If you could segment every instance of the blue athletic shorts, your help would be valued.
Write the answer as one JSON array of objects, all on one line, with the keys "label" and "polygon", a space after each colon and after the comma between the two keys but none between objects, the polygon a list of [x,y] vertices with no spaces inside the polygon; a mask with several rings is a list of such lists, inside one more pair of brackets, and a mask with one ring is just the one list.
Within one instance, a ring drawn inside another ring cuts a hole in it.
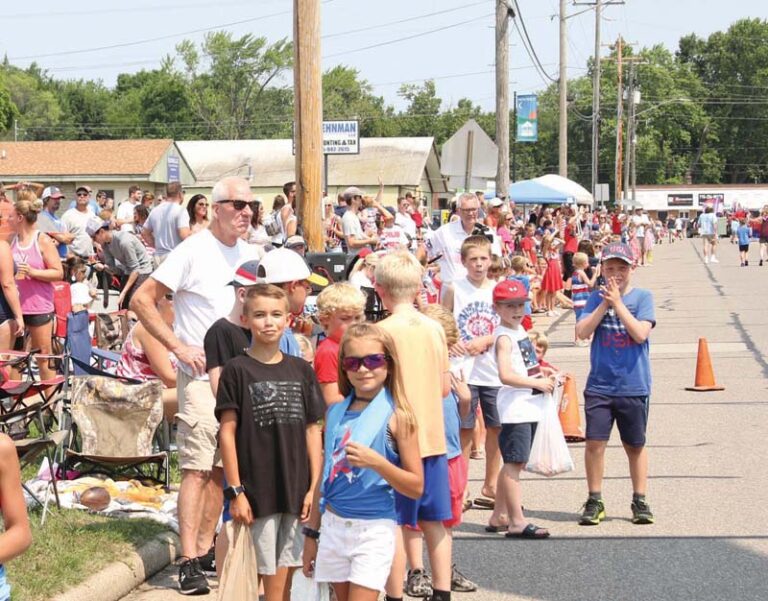
[{"label": "blue athletic shorts", "polygon": [[591,394],[585,392],[586,440],[609,440],[614,421],[618,428],[622,442],[632,447],[643,447],[646,443],[646,435],[649,407],[649,396],[613,397]]},{"label": "blue athletic shorts", "polygon": [[519,463],[524,464],[528,462],[533,439],[537,428],[537,422],[527,422],[525,423],[503,424],[499,434],[499,447],[504,464]]},{"label": "blue athletic shorts", "polygon": [[395,502],[398,525],[416,526],[419,521],[442,521],[452,519],[452,514],[448,464],[447,456],[445,454],[422,458],[424,477],[424,491],[422,497],[415,500],[404,496],[395,491]]},{"label": "blue athletic shorts", "polygon": [[469,414],[460,420],[460,429],[473,429],[475,425],[477,405],[480,405],[486,427],[500,427],[501,423],[499,417],[496,403],[499,387],[470,385],[471,397],[471,406]]}]

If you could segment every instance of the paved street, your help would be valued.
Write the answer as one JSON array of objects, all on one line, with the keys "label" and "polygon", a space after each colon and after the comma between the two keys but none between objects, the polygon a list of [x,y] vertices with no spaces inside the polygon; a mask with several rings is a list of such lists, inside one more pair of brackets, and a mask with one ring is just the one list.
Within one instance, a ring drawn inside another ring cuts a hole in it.
[{"label": "paved street", "polygon": [[[469,601],[525,600],[558,601],[636,601],[659,600],[682,601],[768,600],[768,465],[766,461],[766,426],[768,415],[768,267],[757,267],[755,243],[750,268],[740,268],[736,246],[720,243],[720,264],[703,265],[698,239],[656,246],[654,266],[636,270],[634,284],[654,291],[658,324],[652,335],[653,387],[649,434],[651,471],[649,499],[658,523],[650,526],[635,526],[629,522],[631,490],[626,460],[617,435],[609,444],[604,492],[609,518],[598,527],[579,527],[576,516],[586,496],[582,445],[571,445],[577,469],[571,474],[550,479],[526,475],[523,500],[530,518],[553,532],[550,541],[513,541],[483,532],[489,511],[471,510],[456,535],[455,556],[462,570],[482,587],[478,593],[454,596]],[[548,359],[561,369],[575,373],[581,391],[588,369],[588,349],[573,347],[573,314],[538,321],[537,328],[547,331],[553,344]],[[717,380],[727,388],[724,392],[690,393],[683,388],[693,384],[698,337],[708,338]],[[172,584],[170,569],[125,600],[146,601],[178,599],[178,593],[161,588]],[[482,461],[471,461],[473,491],[480,490]]]}]

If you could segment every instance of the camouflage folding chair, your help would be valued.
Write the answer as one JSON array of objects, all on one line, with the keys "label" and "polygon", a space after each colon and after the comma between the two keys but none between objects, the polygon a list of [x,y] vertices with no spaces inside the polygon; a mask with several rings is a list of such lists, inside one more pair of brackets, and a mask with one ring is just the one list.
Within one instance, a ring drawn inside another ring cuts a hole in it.
[{"label": "camouflage folding chair", "polygon": [[169,453],[167,448],[155,448],[154,441],[163,417],[162,386],[160,380],[136,384],[130,384],[115,378],[100,376],[74,376],[72,386],[71,418],[73,423],[72,441],[79,441],[79,451],[72,450],[72,443],[66,451],[64,469],[74,469],[84,474],[101,473],[116,479],[124,478],[155,481],[168,487],[170,478]]}]

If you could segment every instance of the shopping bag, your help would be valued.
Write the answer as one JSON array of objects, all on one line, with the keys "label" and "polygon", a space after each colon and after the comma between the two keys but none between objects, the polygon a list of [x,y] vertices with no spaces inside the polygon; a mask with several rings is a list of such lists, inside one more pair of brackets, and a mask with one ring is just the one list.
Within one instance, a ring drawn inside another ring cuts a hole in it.
[{"label": "shopping bag", "polygon": [[229,521],[222,526],[227,529],[227,535],[229,546],[221,574],[218,590],[218,601],[252,601],[259,598],[259,590],[256,552],[249,526],[239,522]]},{"label": "shopping bag", "polygon": [[549,477],[573,470],[574,464],[565,440],[557,411],[557,405],[551,394],[547,394],[543,400],[545,404],[542,417],[538,424],[532,444],[530,458],[524,470]]},{"label": "shopping bag", "polygon": [[291,596],[291,601],[329,601],[329,585],[326,583],[316,583],[314,579],[306,578],[303,574],[300,568],[294,572],[292,581]]}]

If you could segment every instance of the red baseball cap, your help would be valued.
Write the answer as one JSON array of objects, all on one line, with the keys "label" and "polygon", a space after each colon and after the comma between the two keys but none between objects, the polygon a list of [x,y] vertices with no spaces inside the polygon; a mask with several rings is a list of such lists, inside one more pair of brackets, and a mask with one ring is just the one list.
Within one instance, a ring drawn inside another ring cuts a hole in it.
[{"label": "red baseball cap", "polygon": [[504,280],[496,285],[493,291],[493,303],[523,303],[529,300],[525,287],[520,282],[512,280]]}]

